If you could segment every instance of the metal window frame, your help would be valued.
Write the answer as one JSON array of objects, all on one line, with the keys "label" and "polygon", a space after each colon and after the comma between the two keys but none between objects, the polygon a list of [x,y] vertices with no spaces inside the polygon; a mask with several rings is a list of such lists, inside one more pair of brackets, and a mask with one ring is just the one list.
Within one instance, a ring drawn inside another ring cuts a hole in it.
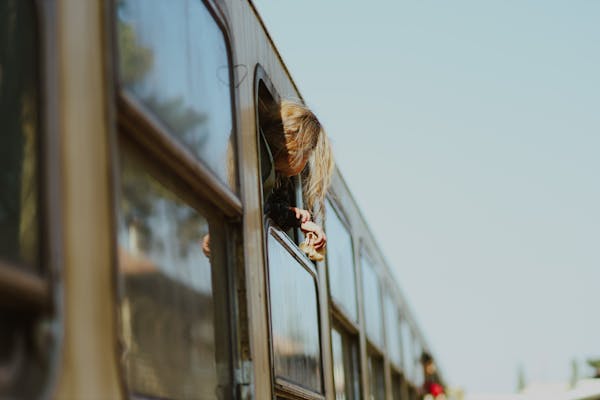
[{"label": "metal window frame", "polygon": [[202,160],[197,157],[166,128],[159,118],[147,109],[141,101],[137,99],[122,86],[118,69],[119,54],[116,39],[117,20],[116,9],[113,4],[111,27],[113,34],[113,64],[116,99],[117,103],[117,121],[120,128],[125,128],[128,134],[140,146],[158,158],[166,166],[184,178],[189,185],[195,188],[220,207],[227,216],[232,217],[241,215],[243,211],[238,163],[239,147],[239,123],[236,110],[237,96],[235,89],[234,67],[235,63],[231,37],[231,32],[224,10],[213,0],[198,0],[212,16],[215,23],[223,35],[229,66],[230,92],[232,127],[232,139],[236,150],[235,163],[236,188],[232,189],[218,178]]},{"label": "metal window frame", "polygon": [[38,106],[39,130],[36,134],[37,145],[36,164],[37,192],[36,196],[39,225],[38,237],[39,265],[42,267],[38,274],[22,270],[19,265],[0,259],[0,304],[5,312],[24,313],[35,319],[45,317],[51,319],[58,329],[46,332],[52,335],[52,346],[43,350],[49,354],[47,368],[44,372],[43,386],[39,391],[40,397],[47,397],[56,386],[61,355],[59,350],[63,340],[63,312],[62,275],[63,255],[62,251],[63,237],[62,203],[61,196],[62,190],[60,168],[60,154],[58,61],[57,8],[55,0],[29,0],[33,9],[33,20],[36,30],[38,65],[36,76],[39,93]]},{"label": "metal window frame", "polygon": [[[360,305],[359,300],[358,283],[357,279],[354,279],[354,290],[356,301],[356,320],[353,320],[345,306],[335,299],[332,293],[329,276],[329,259],[327,256],[327,290],[329,294],[330,306],[334,312],[342,318],[345,323],[350,324],[353,330],[358,331],[359,329],[359,310]],[[352,272],[356,278],[354,272],[354,268],[356,268],[357,261],[355,258],[355,248],[354,239],[352,233],[352,227],[345,213],[340,205],[335,201],[331,195],[327,195],[327,203],[333,211],[347,232],[350,238],[352,257]]]},{"label": "metal window frame", "polygon": [[[243,187],[240,177],[239,159],[242,154],[240,137],[239,96],[235,79],[235,51],[229,12],[224,2],[220,0],[198,0],[210,14],[223,35],[229,67],[230,95],[236,188],[231,188],[219,179],[201,159],[197,157],[172,135],[160,120],[120,84],[118,57],[116,0],[106,1],[104,13],[105,17],[107,64],[105,68],[107,75],[108,109],[110,153],[112,198],[112,221],[113,225],[111,241],[115,247],[117,240],[116,233],[119,192],[119,161],[117,155],[123,141],[130,143],[135,150],[146,152],[144,162],[164,167],[168,174],[174,176],[179,185],[176,193],[186,193],[185,203],[194,208],[199,204],[212,209],[223,219],[227,253],[236,255],[227,257],[227,267],[220,278],[227,292],[222,294],[229,314],[222,317],[227,320],[227,339],[229,343],[229,382],[226,396],[235,397],[240,385],[247,385],[248,361],[244,361],[249,351],[246,300],[243,247],[242,243]],[[115,306],[119,306],[122,293],[121,277],[118,268],[117,251],[113,250],[113,273]],[[120,361],[117,366],[122,394],[132,394],[127,383],[125,365]],[[118,341],[122,340],[118,307],[115,313],[115,336]],[[122,344],[115,343],[116,356],[120,359]]]},{"label": "metal window frame", "polygon": [[268,250],[266,253],[267,260],[266,267],[267,268],[266,275],[268,314],[270,352],[271,373],[274,390],[273,396],[293,399],[324,400],[326,388],[325,377],[325,371],[323,355],[323,339],[321,336],[321,327],[322,323],[320,313],[320,308],[321,300],[319,294],[320,283],[318,277],[318,272],[314,264],[309,260],[305,254],[301,252],[289,236],[273,225],[271,221],[267,219],[266,228],[267,236],[266,234],[265,247],[268,249],[269,240],[276,240],[300,265],[303,269],[311,275],[315,286],[315,292],[317,307],[317,316],[319,341],[321,361],[320,375],[323,393],[308,389],[277,375],[275,371],[274,358],[274,350],[272,344],[272,321],[271,310],[269,261],[268,258]]}]

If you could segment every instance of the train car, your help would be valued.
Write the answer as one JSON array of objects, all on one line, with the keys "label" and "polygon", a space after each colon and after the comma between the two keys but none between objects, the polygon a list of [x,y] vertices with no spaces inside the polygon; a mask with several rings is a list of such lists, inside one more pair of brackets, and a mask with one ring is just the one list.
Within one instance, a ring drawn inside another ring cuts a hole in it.
[{"label": "train car", "polygon": [[[326,261],[313,263],[299,250],[300,232],[283,231],[263,214],[261,128],[263,107],[275,107],[282,98],[303,99],[251,2],[235,0],[1,0],[0,5],[0,181],[0,398],[113,399],[418,399],[424,376],[419,360],[422,351],[430,351],[392,273],[340,173],[336,170],[323,221],[329,239]],[[296,205],[302,206],[301,180],[295,177]]]}]

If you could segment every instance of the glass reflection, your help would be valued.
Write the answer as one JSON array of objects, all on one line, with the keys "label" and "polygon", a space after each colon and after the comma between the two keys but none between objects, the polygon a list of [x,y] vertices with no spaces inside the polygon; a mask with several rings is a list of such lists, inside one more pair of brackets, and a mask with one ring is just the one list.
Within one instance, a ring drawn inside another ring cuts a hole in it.
[{"label": "glass reflection", "polygon": [[360,398],[360,389],[358,363],[358,350],[356,341],[352,339],[349,335],[342,333],[334,328],[332,331],[332,344],[333,366],[334,384],[336,400],[354,400]]},{"label": "glass reflection", "polygon": [[411,380],[414,378],[414,366],[412,342],[412,334],[409,326],[407,320],[402,320],[400,327],[401,333],[402,350],[403,358],[403,363],[404,373],[407,378]]},{"label": "glass reflection", "polygon": [[383,360],[378,357],[373,356],[369,356],[368,365],[369,372],[370,392],[370,400],[385,400],[385,386],[383,364]]},{"label": "glass reflection", "polygon": [[201,160],[225,183],[236,191],[234,158],[232,140],[232,116],[229,59],[223,33],[201,0],[123,0],[118,2],[118,33],[120,77],[123,86],[157,116],[169,131]]},{"label": "glass reflection", "polygon": [[217,369],[215,359],[215,337],[213,315],[214,302],[211,281],[211,263],[201,250],[201,241],[209,232],[209,226],[205,218],[174,195],[126,156],[122,161],[120,211],[118,233],[120,271],[124,284],[124,295],[121,306],[122,328],[125,349],[124,358],[128,386],[132,392],[155,397],[174,399],[217,399]]},{"label": "glass reflection", "polygon": [[386,343],[390,358],[396,365],[400,366],[401,364],[400,338],[399,325],[398,327],[399,320],[398,309],[396,305],[387,293],[384,297],[386,333]]},{"label": "glass reflection", "polygon": [[391,376],[392,382],[392,399],[395,400],[402,400],[403,397],[402,392],[402,382],[401,377],[398,373],[392,372]]},{"label": "glass reflection", "polygon": [[318,392],[322,392],[320,345],[316,286],[314,279],[282,245],[276,238],[270,236],[268,242],[270,293],[272,332],[275,368],[276,375],[297,384]]},{"label": "glass reflection", "polygon": [[369,338],[381,347],[383,344],[383,320],[380,299],[380,287],[379,280],[372,262],[368,256],[361,254],[361,262],[363,281],[363,287],[365,314],[366,330]]},{"label": "glass reflection", "polygon": [[424,382],[424,372],[420,360],[423,351],[420,342],[416,339],[417,335],[412,336],[415,338],[414,343],[414,373],[415,381],[417,385],[422,385]]},{"label": "glass reflection", "polygon": [[352,239],[350,234],[329,202],[327,202],[325,227],[328,240],[327,251],[327,264],[332,297],[344,310],[353,321],[358,321],[357,310],[356,284],[355,279]]},{"label": "glass reflection", "polygon": [[31,1],[13,1],[0,1],[0,118],[2,129],[0,139],[0,259],[17,264],[31,271],[38,271],[39,253],[38,245],[39,227],[38,180],[38,137],[40,126],[38,105],[40,100],[38,76],[38,47],[35,11]]}]

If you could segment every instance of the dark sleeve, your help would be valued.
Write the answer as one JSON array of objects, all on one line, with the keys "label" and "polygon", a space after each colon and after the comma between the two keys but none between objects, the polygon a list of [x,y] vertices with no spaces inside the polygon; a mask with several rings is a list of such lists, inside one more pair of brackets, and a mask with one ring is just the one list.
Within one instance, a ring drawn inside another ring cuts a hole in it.
[{"label": "dark sleeve", "polygon": [[288,191],[286,185],[274,189],[268,197],[265,206],[265,214],[270,218],[283,230],[300,227],[301,221],[296,218],[294,211],[290,209],[292,203],[290,200]]}]

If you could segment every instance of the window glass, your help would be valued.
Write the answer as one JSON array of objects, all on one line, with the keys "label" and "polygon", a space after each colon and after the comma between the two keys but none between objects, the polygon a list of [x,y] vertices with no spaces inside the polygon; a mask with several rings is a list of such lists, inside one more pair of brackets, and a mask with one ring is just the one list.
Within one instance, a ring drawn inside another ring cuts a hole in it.
[{"label": "window glass", "polygon": [[[122,331],[126,377],[129,388],[134,393],[159,398],[180,399],[187,398],[216,399],[219,379],[218,373],[223,374],[225,369],[216,358],[216,342],[214,316],[215,305],[211,267],[222,271],[224,263],[215,262],[220,228],[216,222],[209,224],[205,216],[186,204],[162,184],[141,169],[140,165],[126,155],[122,160],[120,211],[118,226],[119,264],[124,286],[124,294],[121,305]],[[210,237],[210,258],[203,253],[202,242]]]},{"label": "window glass", "polygon": [[[420,360],[422,353],[422,346],[416,338],[414,341],[414,348],[415,354],[414,352],[415,383],[420,386],[424,383],[424,372]],[[412,337],[417,338],[416,334]]]},{"label": "window glass", "polygon": [[413,359],[412,334],[410,328],[406,320],[402,320],[400,327],[401,331],[402,346],[403,364],[403,368],[405,372],[405,376],[410,380],[414,379],[413,371],[414,373]]},{"label": "window glass", "polygon": [[383,346],[383,328],[382,313],[380,299],[380,286],[378,278],[372,262],[366,254],[361,254],[361,262],[363,281],[363,287],[365,314],[366,330],[368,335],[372,341],[380,346]]},{"label": "window glass", "polygon": [[360,392],[358,350],[357,342],[350,336],[334,328],[333,327],[332,332],[333,369],[335,393],[336,400],[355,400],[360,398]]},{"label": "window glass", "polygon": [[[268,244],[269,274],[272,332],[275,368],[276,375],[287,380],[318,392],[322,392],[320,343],[316,285],[313,276],[288,251],[276,237],[269,235]],[[294,245],[286,242],[290,246]]]},{"label": "window glass", "polygon": [[225,36],[201,0],[120,0],[117,6],[120,80],[125,89],[141,102],[151,112],[158,118],[168,131],[200,159],[226,184],[236,191],[234,154],[233,153],[231,92],[230,83],[230,67]]},{"label": "window glass", "polygon": [[403,396],[402,395],[402,380],[400,374],[394,371],[393,370],[391,375],[392,383],[392,399],[395,400],[402,400]]},{"label": "window glass", "polygon": [[396,305],[387,293],[384,298],[386,333],[386,343],[390,358],[396,365],[400,366],[401,364],[400,338],[398,309]]},{"label": "window glass", "polygon": [[385,400],[385,383],[384,376],[383,361],[381,358],[374,356],[369,356],[368,365],[369,372],[370,392],[370,400]]},{"label": "window glass", "polygon": [[30,271],[39,271],[39,238],[38,167],[39,104],[40,100],[38,76],[39,68],[37,31],[35,9],[31,1],[21,1],[14,0],[0,2],[0,118],[2,129],[0,136],[0,259],[19,266]]},{"label": "window glass", "polygon": [[338,305],[340,305],[352,321],[358,321],[357,313],[356,286],[354,268],[354,262],[352,241],[352,237],[329,202],[327,202],[325,227],[328,241],[327,250],[327,264],[329,276],[329,281],[332,296]]}]

